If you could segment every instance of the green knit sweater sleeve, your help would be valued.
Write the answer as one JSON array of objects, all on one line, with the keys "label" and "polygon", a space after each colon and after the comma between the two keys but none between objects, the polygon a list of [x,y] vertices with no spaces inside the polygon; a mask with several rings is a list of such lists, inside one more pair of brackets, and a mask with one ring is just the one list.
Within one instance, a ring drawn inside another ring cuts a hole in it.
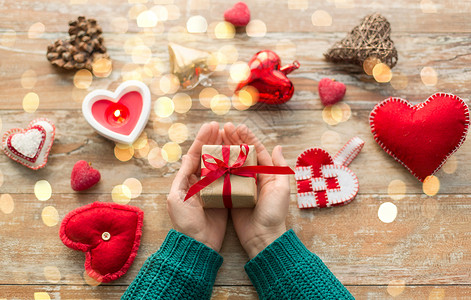
[{"label": "green knit sweater sleeve", "polygon": [[292,230],[289,230],[262,251],[245,265],[245,269],[257,291],[260,299],[355,299],[349,292],[331,272],[322,261],[319,257],[312,253],[305,247]]},{"label": "green knit sweater sleeve", "polygon": [[171,229],[165,240],[158,251],[148,258],[135,279],[128,288],[122,297],[121,300],[138,299],[210,299],[214,282],[218,271],[222,263],[223,259],[217,252],[203,244],[181,233]]}]

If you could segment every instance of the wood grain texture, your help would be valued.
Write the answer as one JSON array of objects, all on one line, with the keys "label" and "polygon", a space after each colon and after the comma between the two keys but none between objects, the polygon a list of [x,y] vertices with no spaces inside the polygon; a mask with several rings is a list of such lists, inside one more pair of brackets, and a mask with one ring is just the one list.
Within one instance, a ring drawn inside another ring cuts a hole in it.
[{"label": "wood grain texture", "polygon": [[[360,179],[360,194],[349,206],[319,210],[300,210],[296,207],[295,184],[291,182],[292,191],[288,222],[308,248],[319,256],[357,299],[471,299],[471,240],[469,232],[471,221],[471,161],[471,145],[468,140],[452,159],[457,171],[446,173],[442,170],[437,173],[441,185],[438,195],[431,197],[423,195],[422,186],[411,174],[379,148],[372,138],[367,117],[376,103],[390,96],[403,97],[416,104],[436,92],[453,92],[468,101],[471,90],[470,22],[471,2],[458,0],[391,1],[347,0],[310,1],[296,0],[271,1],[267,0],[247,1],[254,19],[261,19],[267,26],[267,35],[255,38],[240,32],[231,40],[217,40],[206,34],[174,33],[184,29],[189,16],[202,15],[208,20],[210,32],[230,3],[222,0],[144,0],[146,8],[161,5],[180,12],[178,18],[162,22],[163,33],[156,32],[154,41],[144,40],[152,51],[152,57],[162,62],[162,74],[168,72],[167,41],[177,41],[191,47],[214,51],[230,44],[237,49],[239,61],[248,61],[258,50],[269,49],[277,52],[285,64],[297,59],[302,67],[289,75],[295,86],[294,98],[279,108],[257,105],[246,112],[233,110],[220,117],[199,103],[200,86],[188,93],[194,102],[191,111],[162,120],[153,115],[144,132],[161,147],[170,140],[166,132],[171,123],[184,123],[189,129],[189,139],[181,144],[183,154],[187,151],[200,125],[210,120],[248,125],[270,150],[280,143],[288,162],[293,167],[299,154],[308,147],[322,147],[334,155],[350,137],[358,136],[365,140],[365,147],[350,167]],[[8,215],[0,211],[0,239],[1,249],[0,299],[33,299],[35,292],[47,292],[51,299],[119,299],[148,256],[157,250],[172,226],[166,211],[166,195],[181,162],[169,163],[160,168],[153,168],[146,158],[133,158],[125,163],[117,160],[113,153],[115,144],[101,137],[86,124],[81,114],[81,101],[87,92],[98,88],[115,89],[124,78],[123,67],[135,66],[124,45],[143,31],[129,18],[129,11],[136,5],[125,0],[42,0],[21,1],[6,0],[0,3],[0,133],[12,128],[26,126],[32,118],[46,117],[56,122],[57,134],[47,168],[34,172],[0,154],[0,194],[11,194],[15,208]],[[139,179],[143,186],[142,194],[129,203],[145,210],[144,234],[136,261],[125,276],[109,284],[91,288],[83,278],[84,254],[64,247],[58,236],[59,224],[49,227],[42,222],[41,212],[45,206],[57,208],[60,220],[71,210],[94,201],[111,201],[111,189],[131,176]],[[341,39],[366,15],[374,12],[383,13],[391,23],[393,39],[399,54],[399,62],[393,70],[393,83],[380,84],[350,66],[335,65],[324,61],[323,53],[335,42]],[[82,15],[97,18],[104,30],[105,43],[113,60],[113,71],[108,78],[95,78],[87,90],[78,90],[73,83],[74,73],[54,69],[45,58],[46,46],[55,40],[67,36],[67,21]],[[230,222],[222,251],[225,260],[216,280],[213,299],[255,299],[257,295],[243,269],[248,258],[239,243]],[[324,77],[334,78],[347,84],[347,94],[343,102],[349,105],[352,115],[348,121],[335,125],[328,125],[323,120],[316,84]],[[69,184],[71,167],[80,159],[90,160],[102,175],[102,180],[94,189],[74,194]],[[212,75],[214,88],[230,97],[234,88],[228,84],[230,65]],[[393,202],[398,208],[397,218],[390,224],[380,222],[377,209],[383,202]],[[44,179],[51,183],[53,193],[50,201],[38,201],[33,192],[35,182]],[[21,101],[28,92],[36,92],[40,99],[39,109],[33,114],[24,112]],[[313,26],[311,17],[316,10],[325,10],[332,18],[332,26]],[[423,67],[432,67],[438,75],[436,85],[426,86],[420,77]],[[29,69],[36,73],[34,88],[23,88],[20,77]],[[28,38],[28,30],[36,21],[45,24],[45,33],[38,38]],[[398,195],[388,196],[388,185],[393,180],[402,180],[406,189]],[[57,281],[48,281],[43,268],[56,266],[61,275]],[[118,33],[113,23],[118,18],[129,26],[126,33]],[[405,289],[387,287],[394,280],[405,283]],[[158,78],[142,78],[152,87]],[[7,38],[13,30],[15,34],[14,42]],[[162,95],[152,94],[153,102]],[[290,9],[297,3],[303,9]]]}]

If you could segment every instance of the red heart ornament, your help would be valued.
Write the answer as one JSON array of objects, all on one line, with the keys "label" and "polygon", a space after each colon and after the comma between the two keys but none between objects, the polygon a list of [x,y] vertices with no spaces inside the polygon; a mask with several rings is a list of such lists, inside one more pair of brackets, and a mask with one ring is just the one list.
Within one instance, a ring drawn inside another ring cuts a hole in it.
[{"label": "red heart ornament", "polygon": [[247,25],[250,21],[250,12],[248,6],[243,2],[238,2],[231,8],[225,11],[224,16],[225,21],[226,21],[236,26],[242,27]]},{"label": "red heart ornament", "polygon": [[298,198],[298,208],[312,208],[316,207],[321,208],[325,207],[338,206],[347,204],[353,200],[358,192],[359,188],[359,183],[357,177],[350,169],[346,167],[362,149],[364,143],[359,137],[354,137],[337,153],[333,159],[325,150],[318,148],[313,148],[305,150],[297,159],[295,171],[295,178],[297,183]]},{"label": "red heart ornament", "polygon": [[55,127],[53,123],[46,119],[42,118],[33,120],[26,129],[16,128],[10,130],[3,135],[2,146],[5,154],[13,160],[31,169],[36,170],[45,166],[47,162],[50,150],[54,141],[55,131]]},{"label": "red heart ornament", "polygon": [[281,67],[281,61],[279,57],[275,52],[269,50],[265,50],[259,52],[253,56],[249,62],[250,73],[247,79],[240,82],[236,88],[235,93],[236,93],[246,87],[251,86],[257,89],[258,93],[258,101],[270,104],[279,104],[284,103],[291,99],[294,92],[294,86],[287,76],[291,72],[299,68],[300,64],[297,60],[291,64]]},{"label": "red heart ornament", "polygon": [[109,282],[117,279],[126,273],[133,262],[138,250],[142,233],[143,218],[144,214],[139,208],[131,206],[112,203],[94,202],[94,203],[81,207],[70,212],[65,216],[61,224],[60,231],[60,237],[62,241],[67,247],[84,252],[86,253],[85,268],[88,275],[96,280],[100,282]]},{"label": "red heart ornament", "polygon": [[82,191],[92,187],[101,179],[101,175],[99,171],[91,167],[91,163],[83,160],[79,160],[81,161],[76,162],[72,170],[71,175],[71,186],[73,190],[78,191]]},{"label": "red heart ornament", "polygon": [[82,105],[82,111],[85,118],[90,125],[100,134],[114,141],[126,144],[131,144],[137,139],[145,127],[150,114],[151,101],[149,89],[143,82],[132,80],[123,82],[114,93],[107,90],[96,90],[88,94],[85,98]]},{"label": "red heart ornament", "polygon": [[438,93],[431,96],[425,101],[414,106],[406,100],[392,97],[385,100],[375,106],[370,115],[370,125],[375,141],[390,155],[405,167],[418,179],[423,182],[426,178],[440,169],[450,155],[457,151],[466,138],[469,125],[469,110],[467,104],[460,98],[452,94]]},{"label": "red heart ornament", "polygon": [[346,92],[346,87],[344,83],[336,81],[332,79],[328,78],[324,78],[319,81],[318,90],[321,101],[324,106],[332,105],[342,100]]}]

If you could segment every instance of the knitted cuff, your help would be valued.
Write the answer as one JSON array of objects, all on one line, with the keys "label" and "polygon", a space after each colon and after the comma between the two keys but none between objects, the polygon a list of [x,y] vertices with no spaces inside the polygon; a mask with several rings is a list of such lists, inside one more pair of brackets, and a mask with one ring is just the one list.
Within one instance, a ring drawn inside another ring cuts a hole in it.
[{"label": "knitted cuff", "polygon": [[156,258],[162,259],[166,261],[173,261],[179,264],[183,268],[192,270],[193,275],[202,277],[210,282],[214,282],[217,273],[224,260],[220,254],[204,244],[173,229],[169,231],[169,232],[159,251],[154,254]]},{"label": "knitted cuff", "polygon": [[283,277],[287,270],[289,270],[301,259],[313,255],[303,244],[296,235],[293,230],[289,230],[264,249],[245,265],[245,269],[255,287],[260,295],[262,295],[267,291],[269,291],[271,287],[278,279]]}]

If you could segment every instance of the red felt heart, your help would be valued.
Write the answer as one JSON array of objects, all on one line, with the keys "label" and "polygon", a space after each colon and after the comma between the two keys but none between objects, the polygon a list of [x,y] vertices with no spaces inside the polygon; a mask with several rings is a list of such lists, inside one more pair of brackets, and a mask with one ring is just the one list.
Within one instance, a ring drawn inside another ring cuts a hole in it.
[{"label": "red felt heart", "polygon": [[240,26],[238,27],[246,26],[250,21],[250,12],[248,6],[243,2],[238,2],[231,8],[227,10],[224,14],[224,20],[236,26]]},{"label": "red felt heart", "polygon": [[16,128],[10,130],[3,135],[2,143],[3,149],[6,155],[15,161],[25,166],[34,170],[44,167],[47,163],[49,152],[54,141],[55,131],[55,127],[52,122],[43,118],[32,120],[27,129]]},{"label": "red felt heart", "polygon": [[81,160],[74,164],[71,175],[71,186],[73,190],[77,191],[81,191],[90,188],[100,181],[101,176],[98,170],[92,168],[90,164],[87,161]]},{"label": "red felt heart", "polygon": [[296,61],[291,64],[281,67],[281,61],[279,57],[275,52],[269,50],[265,50],[257,53],[249,62],[250,73],[247,78],[239,83],[235,90],[236,94],[240,90],[248,86],[254,87],[258,92],[258,101],[270,104],[280,104],[289,100],[292,96],[294,92],[294,88],[292,82],[285,76],[299,67],[301,65]]},{"label": "red felt heart", "polygon": [[60,233],[60,237],[62,241],[67,247],[84,252],[86,253],[85,268],[89,276],[100,282],[108,282],[117,279],[126,273],[133,262],[138,250],[142,233],[143,217],[143,213],[139,208],[131,206],[112,203],[94,202],[94,203],[81,207],[70,212],[66,215],[61,224]]},{"label": "red felt heart", "polygon": [[[298,208],[328,207],[344,205],[352,201],[355,197],[359,189],[358,179],[354,173],[344,165],[336,165],[329,153],[319,148],[312,148],[303,152],[298,158],[296,163],[295,176],[297,182],[298,196]],[[348,164],[351,160],[348,157]],[[361,143],[360,150],[363,145]]]},{"label": "red felt heart", "polygon": [[445,162],[450,155],[457,151],[466,138],[469,125],[469,108],[461,98],[451,94],[438,93],[431,96],[424,102],[414,106],[406,100],[398,98],[389,98],[376,105],[370,115],[370,125],[375,140],[386,152],[403,165],[417,178],[421,181],[425,180],[427,176],[433,175]]},{"label": "red felt heart", "polygon": [[333,80],[329,78],[322,78],[319,83],[318,88],[320,99],[324,106],[332,105],[340,101],[344,96],[346,91],[346,87],[343,83]]}]

